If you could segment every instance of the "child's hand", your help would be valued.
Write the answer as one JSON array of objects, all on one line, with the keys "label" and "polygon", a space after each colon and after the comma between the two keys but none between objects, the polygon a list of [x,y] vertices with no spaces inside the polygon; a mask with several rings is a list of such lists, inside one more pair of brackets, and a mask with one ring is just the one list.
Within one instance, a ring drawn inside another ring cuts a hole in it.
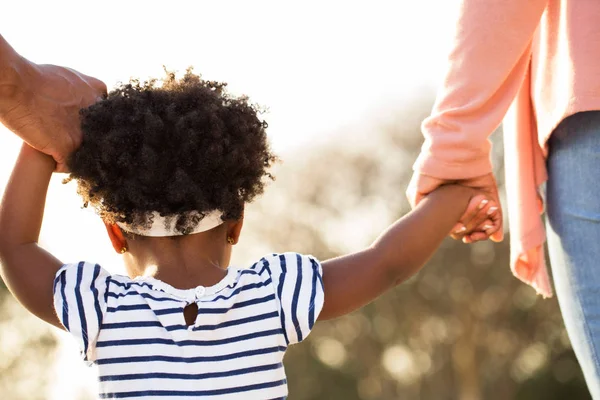
[{"label": "child's hand", "polygon": [[501,215],[498,211],[499,207],[494,201],[481,194],[477,194],[472,197],[468,204],[465,212],[461,218],[459,223],[453,227],[451,235],[454,239],[461,240],[465,243],[470,243],[488,239],[497,230],[500,225],[500,221]]}]

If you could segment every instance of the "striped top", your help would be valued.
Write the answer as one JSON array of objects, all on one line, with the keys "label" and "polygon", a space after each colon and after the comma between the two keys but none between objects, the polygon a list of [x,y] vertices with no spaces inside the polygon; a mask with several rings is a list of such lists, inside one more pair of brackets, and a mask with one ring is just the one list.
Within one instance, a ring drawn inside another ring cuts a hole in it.
[{"label": "striped top", "polygon": [[[247,269],[229,269],[225,278],[215,286],[181,290],[153,278],[130,278],[118,275],[111,275],[98,265],[85,262],[65,265],[57,273],[54,286],[54,304],[57,314],[65,327],[79,342],[84,360],[98,366],[101,398],[156,399],[279,399],[287,397],[287,385],[282,360],[288,345],[300,342],[309,334],[323,306],[324,298],[321,265],[315,258],[294,253],[268,255]],[[194,325],[186,325],[183,312],[185,306],[194,303],[198,306],[198,315]]]}]

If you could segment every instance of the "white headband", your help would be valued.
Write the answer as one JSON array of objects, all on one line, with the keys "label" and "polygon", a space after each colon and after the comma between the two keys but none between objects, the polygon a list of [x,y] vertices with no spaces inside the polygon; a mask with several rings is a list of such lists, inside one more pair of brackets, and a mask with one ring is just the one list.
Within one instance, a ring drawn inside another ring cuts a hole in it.
[{"label": "white headband", "polygon": [[[118,222],[117,225],[122,229],[127,232],[142,236],[155,237],[179,236],[183,234],[176,230],[175,227],[178,215],[174,216],[163,217],[157,212],[153,212],[151,216],[152,220],[152,225],[147,229],[135,228],[128,224]],[[207,214],[200,220],[195,228],[187,234],[194,234],[210,230],[223,223],[221,211],[216,210]],[[190,215],[200,215],[198,212],[191,212]]]}]

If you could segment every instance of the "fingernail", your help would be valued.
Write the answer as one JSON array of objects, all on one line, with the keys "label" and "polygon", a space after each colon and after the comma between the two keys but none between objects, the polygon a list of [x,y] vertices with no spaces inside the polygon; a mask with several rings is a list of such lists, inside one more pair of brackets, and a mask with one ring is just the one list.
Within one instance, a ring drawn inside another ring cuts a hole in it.
[{"label": "fingernail", "polygon": [[484,225],[483,229],[486,230],[490,229],[494,226],[490,225]]},{"label": "fingernail", "polygon": [[488,200],[482,200],[479,205],[478,208],[478,209],[482,209],[488,202]]},{"label": "fingernail", "polygon": [[461,228],[455,231],[455,233],[460,233],[466,231],[466,227],[464,226],[461,227]]},{"label": "fingernail", "polygon": [[490,207],[488,211],[487,212],[488,215],[490,215],[497,211],[498,209],[498,207]]}]

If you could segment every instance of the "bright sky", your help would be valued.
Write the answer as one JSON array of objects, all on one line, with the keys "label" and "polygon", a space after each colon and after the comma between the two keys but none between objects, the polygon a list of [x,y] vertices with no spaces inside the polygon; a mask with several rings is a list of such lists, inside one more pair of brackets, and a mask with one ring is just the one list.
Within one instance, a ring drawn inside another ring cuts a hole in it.
[{"label": "bright sky", "polygon": [[[321,1],[198,1],[107,0],[100,2],[58,0],[50,1],[7,1],[3,2],[0,17],[0,33],[20,53],[35,62],[65,65],[105,81],[109,87],[132,76],[145,78],[162,74],[162,65],[180,71],[191,65],[207,79],[226,81],[233,92],[248,94],[252,100],[268,107],[269,134],[276,151],[292,151],[298,145],[310,146],[328,133],[369,117],[369,113],[386,102],[412,95],[419,87],[434,84],[439,80],[457,0]],[[56,176],[51,185],[41,242],[62,260],[85,259],[111,266],[120,265],[119,257],[111,252],[100,223],[95,214],[78,209],[81,203],[74,193],[74,185],[60,185],[61,176]],[[63,352],[60,369],[70,373],[58,375],[52,399],[74,399],[79,388],[74,382],[87,385],[94,377],[77,362],[77,352],[67,343],[68,352]],[[0,192],[2,192],[20,142],[0,126]]]}]

